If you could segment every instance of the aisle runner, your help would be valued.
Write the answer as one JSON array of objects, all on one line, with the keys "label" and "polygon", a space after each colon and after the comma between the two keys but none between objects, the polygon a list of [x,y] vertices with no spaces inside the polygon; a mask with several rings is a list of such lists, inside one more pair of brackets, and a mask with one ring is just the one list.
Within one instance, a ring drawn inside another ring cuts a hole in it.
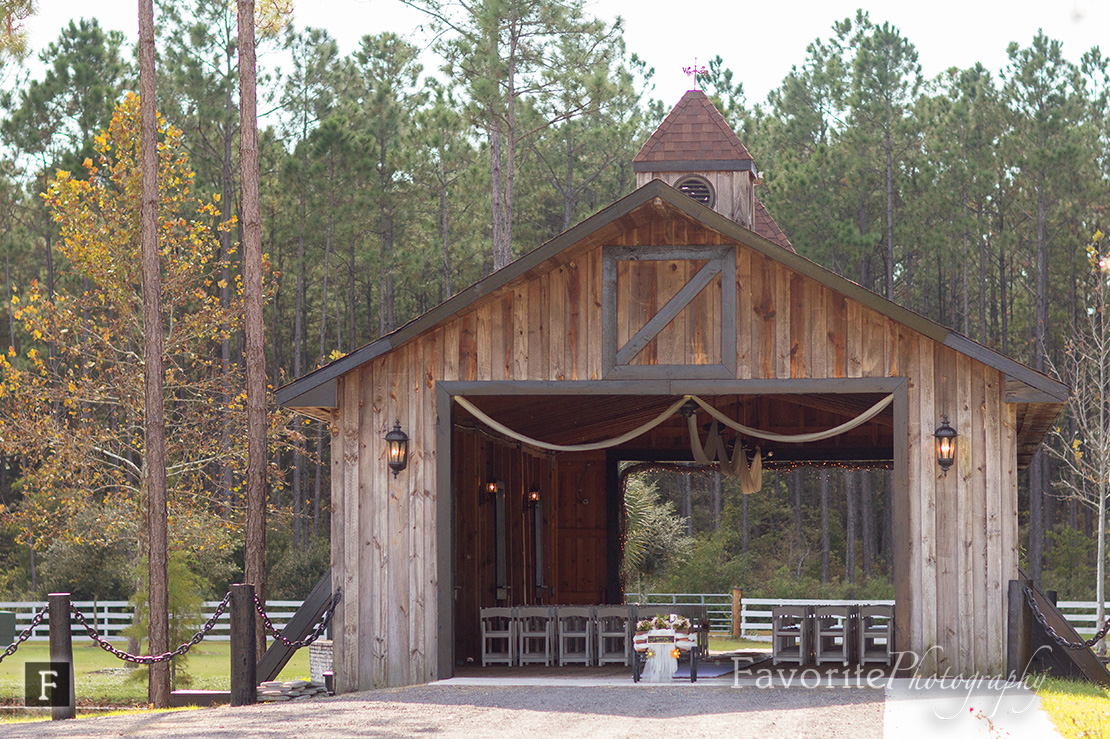
[{"label": "aisle runner", "polygon": [[984,685],[970,690],[967,685],[940,687],[936,685],[925,687],[922,679],[893,679],[885,690],[884,739],[910,739],[940,737],[947,739],[960,739],[975,737],[1008,737],[1012,739],[1054,739],[1060,737],[1047,714],[1041,709],[1038,697],[1033,691],[1021,686],[1010,685],[1001,690],[993,690]]}]

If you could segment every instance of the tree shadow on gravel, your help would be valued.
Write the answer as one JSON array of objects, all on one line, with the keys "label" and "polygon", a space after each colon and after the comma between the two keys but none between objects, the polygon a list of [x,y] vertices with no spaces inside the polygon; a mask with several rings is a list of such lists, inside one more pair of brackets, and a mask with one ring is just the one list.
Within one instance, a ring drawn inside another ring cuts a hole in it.
[{"label": "tree shadow on gravel", "polygon": [[336,697],[330,700],[340,703],[346,700],[450,707],[454,706],[528,711],[559,712],[624,717],[673,718],[703,716],[709,713],[738,713],[797,710],[884,703],[883,689],[827,687],[809,689],[798,687],[761,688],[753,686],[734,688],[729,684],[717,687],[686,686],[572,687],[546,686],[418,686],[377,690]]}]

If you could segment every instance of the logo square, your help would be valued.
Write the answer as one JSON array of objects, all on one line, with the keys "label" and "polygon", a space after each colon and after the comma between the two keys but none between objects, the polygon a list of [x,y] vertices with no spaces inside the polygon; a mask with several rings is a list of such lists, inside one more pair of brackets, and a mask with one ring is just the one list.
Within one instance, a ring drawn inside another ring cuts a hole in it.
[{"label": "logo square", "polygon": [[70,675],[71,665],[64,662],[26,662],[25,667],[25,705],[29,707],[65,707],[71,704],[70,687],[71,682]]}]

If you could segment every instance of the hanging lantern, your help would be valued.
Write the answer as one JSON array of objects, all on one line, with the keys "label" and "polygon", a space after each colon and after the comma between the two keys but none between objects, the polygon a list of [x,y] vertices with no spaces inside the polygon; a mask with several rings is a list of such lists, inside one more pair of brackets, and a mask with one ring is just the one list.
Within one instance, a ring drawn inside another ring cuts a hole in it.
[{"label": "hanging lantern", "polygon": [[943,415],[941,426],[937,428],[934,434],[936,441],[936,450],[937,462],[941,469],[944,476],[955,461],[955,453],[957,433],[949,424],[948,417]]},{"label": "hanging lantern", "polygon": [[401,430],[398,419],[395,423],[395,427],[384,436],[388,446],[388,465],[395,478],[402,471],[407,467],[408,455],[408,446],[409,436]]},{"label": "hanging lantern", "polygon": [[535,509],[541,500],[541,492],[537,483],[533,483],[526,494],[524,504],[525,509]]}]

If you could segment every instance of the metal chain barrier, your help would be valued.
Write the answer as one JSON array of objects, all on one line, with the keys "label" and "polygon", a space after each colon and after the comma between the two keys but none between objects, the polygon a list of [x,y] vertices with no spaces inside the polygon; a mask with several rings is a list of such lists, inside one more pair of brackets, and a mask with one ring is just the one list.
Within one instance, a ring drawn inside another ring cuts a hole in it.
[{"label": "metal chain barrier", "polygon": [[1083,642],[1071,642],[1058,634],[1053,627],[1049,625],[1046,618],[1037,604],[1032,590],[1029,586],[1025,586],[1023,590],[1033,615],[1056,645],[1071,650],[1075,650],[1093,647],[1110,632],[1110,620],[1108,620],[1092,638]]},{"label": "metal chain barrier", "polygon": [[164,662],[184,654],[203,639],[216,625],[219,618],[225,611],[230,601],[232,593],[228,592],[217,606],[213,614],[195,635],[187,642],[180,645],[175,650],[158,655],[133,655],[116,648],[100,636],[81,611],[71,604],[70,610],[75,619],[85,628],[88,635],[98,646],[122,660],[133,663],[147,665]]},{"label": "metal chain barrier", "polygon": [[29,626],[22,632],[15,639],[0,656],[0,662],[15,653],[21,644],[30,638],[34,629],[42,623],[48,612],[48,607],[44,607],[34,615]]},{"label": "metal chain barrier", "polygon": [[298,641],[292,641],[283,636],[278,629],[274,626],[265,612],[257,593],[254,597],[256,611],[262,619],[268,631],[285,646],[292,649],[297,649],[307,646],[315,641],[323,635],[334,613],[335,609],[341,598],[341,591],[337,590],[332,597],[330,602],[321,619],[311,633],[303,639]]}]

